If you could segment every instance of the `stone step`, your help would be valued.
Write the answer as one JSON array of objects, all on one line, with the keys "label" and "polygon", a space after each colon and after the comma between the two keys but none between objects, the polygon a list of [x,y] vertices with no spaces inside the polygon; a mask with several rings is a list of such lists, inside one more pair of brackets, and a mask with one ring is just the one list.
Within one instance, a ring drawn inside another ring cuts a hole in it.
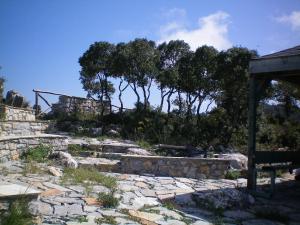
[{"label": "stone step", "polygon": [[129,148],[138,148],[138,146],[134,144],[120,143],[116,142],[118,143],[105,143],[94,145],[96,144],[91,144],[87,146],[88,148],[92,150],[101,152],[106,153],[125,153],[127,152]]},{"label": "stone step", "polygon": [[17,160],[22,154],[28,150],[28,148],[35,147],[41,144],[47,145],[51,147],[54,151],[66,151],[68,143],[67,142],[67,137],[58,135],[48,134],[40,134],[38,135],[18,136],[14,136],[0,137],[0,162],[11,160]]},{"label": "stone step", "polygon": [[33,187],[23,185],[4,182],[2,183],[0,183],[0,201],[4,200],[13,199],[18,199],[26,197],[35,198],[39,197],[38,196],[41,192],[32,188]]},{"label": "stone step", "polygon": [[50,123],[50,121],[2,121],[0,124],[0,137],[11,136],[21,136],[38,135],[43,133],[47,131],[49,127]]},{"label": "stone step", "polygon": [[120,165],[119,167],[120,161],[118,160],[110,160],[105,158],[101,158],[83,157],[77,157],[75,158],[78,163],[79,168],[80,167],[87,168],[95,168],[99,170],[101,172],[119,172],[120,170]]},{"label": "stone step", "polygon": [[0,112],[3,113],[4,117],[0,119],[6,121],[35,121],[36,118],[35,117],[34,110],[30,108],[31,109],[23,108],[19,108],[6,105],[0,104]]},{"label": "stone step", "polygon": [[[76,156],[85,157],[99,158],[116,159],[121,159],[122,155],[125,155],[122,153],[105,153],[94,151],[82,151]],[[71,155],[73,154],[71,153],[70,153]]]}]

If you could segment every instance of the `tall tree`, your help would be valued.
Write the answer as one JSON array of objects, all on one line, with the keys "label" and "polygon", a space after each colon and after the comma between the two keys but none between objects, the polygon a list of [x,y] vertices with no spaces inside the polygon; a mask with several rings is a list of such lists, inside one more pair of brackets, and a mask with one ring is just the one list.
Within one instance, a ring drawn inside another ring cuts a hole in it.
[{"label": "tall tree", "polygon": [[[178,83],[179,75],[179,63],[180,59],[189,53],[190,49],[188,44],[183,41],[178,40],[174,41],[170,41],[169,43],[163,43],[158,46],[158,50],[160,51],[159,70],[160,70],[156,79],[159,88],[161,93],[161,97],[160,110],[161,111],[163,107],[165,97],[167,96],[167,100],[168,106],[167,110],[170,114],[171,104],[171,98],[172,94],[176,92]],[[181,99],[180,90],[178,90],[179,102],[179,108],[181,108]]]},{"label": "tall tree", "polygon": [[87,51],[79,58],[79,62],[81,66],[80,79],[83,85],[84,90],[88,91],[88,96],[91,97],[95,96],[101,101],[102,107],[101,115],[103,115],[105,107],[105,101],[109,101],[110,112],[112,107],[111,102],[111,97],[115,90],[112,83],[108,80],[112,59],[112,55],[115,50],[115,46],[107,42],[96,42],[91,45]]},{"label": "tall tree", "polygon": [[224,126],[224,144],[229,143],[233,133],[237,131],[241,126],[245,126],[247,122],[248,97],[248,93],[249,77],[248,72],[249,62],[251,58],[257,56],[257,53],[246,48],[234,47],[224,51],[220,52],[217,58],[217,69],[216,74],[218,81],[218,94],[215,99],[216,99],[217,106],[222,108],[225,110],[224,114],[226,121],[226,126]]},{"label": "tall tree", "polygon": [[119,94],[118,96],[120,104],[119,112],[123,113],[124,106],[123,99],[122,101],[122,96],[123,92],[127,89],[130,83],[129,82],[130,78],[129,77],[128,65],[128,61],[126,57],[126,44],[124,43],[118,43],[116,47],[116,51],[113,53],[112,57],[112,61],[110,69],[110,74],[115,78],[119,79],[119,84],[118,86]]},{"label": "tall tree", "polygon": [[216,59],[218,52],[214,47],[205,45],[198,48],[195,52],[193,63],[194,71],[195,75],[196,89],[196,95],[198,103],[197,110],[197,114],[199,117],[201,107],[204,101],[207,100],[213,101],[212,100],[217,90],[217,82],[215,78],[215,74],[217,66]]},{"label": "tall tree", "polygon": [[140,103],[140,97],[138,91],[138,86],[142,89],[144,100],[143,105],[144,103],[144,109],[148,107],[149,105],[150,90],[153,80],[156,75],[158,71],[156,66],[157,64],[159,54],[155,47],[155,42],[144,39],[136,39],[128,43],[123,50],[123,58],[127,67],[126,72],[126,78],[137,97],[137,103]]}]

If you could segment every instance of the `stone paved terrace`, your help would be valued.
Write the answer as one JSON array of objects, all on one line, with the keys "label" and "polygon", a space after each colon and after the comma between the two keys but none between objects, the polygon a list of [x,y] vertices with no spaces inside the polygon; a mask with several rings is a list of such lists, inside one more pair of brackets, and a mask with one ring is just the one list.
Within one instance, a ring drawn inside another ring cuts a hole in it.
[{"label": "stone paved terrace", "polygon": [[[42,224],[46,225],[53,224],[72,225],[76,224],[95,225],[94,218],[113,218],[114,224],[142,224],[181,225],[188,224],[199,225],[220,224],[253,225],[259,224],[266,225],[299,224],[300,218],[300,185],[288,179],[277,179],[277,182],[282,182],[281,186],[277,185],[278,190],[283,189],[272,199],[254,198],[241,191],[246,183],[245,179],[233,180],[217,179],[193,179],[174,177],[163,177],[147,176],[112,173],[105,173],[118,179],[118,190],[115,196],[120,198],[120,205],[114,209],[105,209],[95,198],[99,192],[109,192],[106,187],[99,185],[94,185],[87,195],[84,185],[61,185],[61,177],[50,175],[47,171],[48,165],[39,163],[39,168],[45,168],[43,174],[36,174],[24,173],[24,163],[17,161],[0,164],[0,182],[16,183],[29,186],[42,192],[40,198],[30,203],[30,208],[34,214],[42,214]],[[222,211],[210,210],[213,204],[224,207]],[[86,216],[89,222],[78,223],[79,216]],[[207,199],[213,200],[206,207]],[[267,181],[261,179],[260,184]]]}]

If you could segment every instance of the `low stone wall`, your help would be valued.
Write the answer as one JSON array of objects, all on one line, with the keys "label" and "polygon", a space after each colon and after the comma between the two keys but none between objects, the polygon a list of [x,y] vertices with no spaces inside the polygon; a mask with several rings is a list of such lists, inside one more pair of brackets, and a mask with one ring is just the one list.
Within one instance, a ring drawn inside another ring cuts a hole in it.
[{"label": "low stone wall", "polygon": [[49,126],[49,122],[47,121],[2,121],[0,124],[0,136],[17,136],[36,135],[41,134],[47,130]]},{"label": "low stone wall", "polygon": [[65,137],[56,135],[48,135],[42,134],[44,135],[30,136],[24,136],[20,138],[0,138],[0,162],[11,160],[17,160],[22,154],[28,150],[28,148],[37,146],[40,144],[47,145],[52,147],[53,151],[66,151],[67,149],[67,140]]},{"label": "low stone wall", "polygon": [[157,176],[164,176],[183,177],[201,179],[208,178],[217,179],[224,178],[225,174],[229,169],[230,164],[230,160],[219,159],[215,158],[195,158],[173,157],[147,156],[143,156],[123,155],[121,159],[121,163],[120,168],[123,173],[144,174],[153,174]]},{"label": "low stone wall", "polygon": [[2,105],[4,104],[0,105],[0,111],[3,112],[4,112],[4,118],[0,118],[3,120],[14,121],[35,121],[35,117],[34,112],[32,109],[20,108],[4,105]]},{"label": "low stone wall", "polygon": [[[67,114],[77,112],[85,113],[90,114],[98,114],[101,112],[102,106],[100,102],[89,99],[78,97],[60,96],[59,99],[58,103],[52,105],[52,112],[55,113],[65,113]],[[108,108],[108,104],[104,102],[105,108],[105,113],[107,112]]]}]

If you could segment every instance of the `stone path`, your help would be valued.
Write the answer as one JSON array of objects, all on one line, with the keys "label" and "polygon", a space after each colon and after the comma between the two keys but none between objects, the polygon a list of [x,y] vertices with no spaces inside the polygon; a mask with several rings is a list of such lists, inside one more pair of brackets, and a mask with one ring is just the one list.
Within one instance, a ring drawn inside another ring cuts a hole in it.
[{"label": "stone path", "polygon": [[[99,205],[96,199],[99,192],[109,192],[106,187],[99,185],[94,185],[87,196],[87,191],[83,185],[62,185],[59,177],[48,174],[23,174],[24,164],[20,162],[10,162],[0,165],[0,183],[13,183],[31,187],[41,191],[40,199],[30,202],[30,208],[33,213],[43,215],[42,224],[53,224],[72,225],[76,224],[89,225],[95,225],[95,218],[101,224],[144,224],[179,225],[190,224],[197,225],[220,224],[228,224],[246,225],[259,224],[274,225],[289,224],[293,225],[300,224],[300,206],[299,185],[289,191],[285,191],[285,195],[279,195],[271,200],[259,198],[255,199],[236,188],[245,186],[245,180],[219,180],[205,179],[201,180],[182,178],[145,176],[111,173],[105,173],[118,179],[118,190],[116,195],[120,200],[119,206],[115,209],[107,209]],[[44,163],[38,166],[48,168]],[[269,216],[265,212],[271,209]],[[212,209],[218,206],[221,210]]]}]

